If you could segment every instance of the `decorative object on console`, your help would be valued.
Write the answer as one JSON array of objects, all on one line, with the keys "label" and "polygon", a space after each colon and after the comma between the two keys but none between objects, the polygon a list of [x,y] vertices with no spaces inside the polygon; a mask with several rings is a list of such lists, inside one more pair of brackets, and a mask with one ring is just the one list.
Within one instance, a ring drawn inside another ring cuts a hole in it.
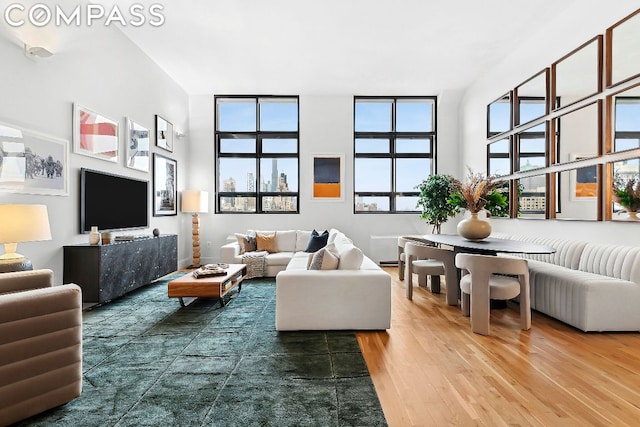
[{"label": "decorative object on console", "polygon": [[321,249],[327,245],[328,240],[329,236],[329,233],[326,229],[321,235],[314,229],[311,234],[308,244],[304,252],[315,252]]},{"label": "decorative object on console", "polygon": [[181,210],[185,213],[192,213],[192,265],[189,267],[196,268],[200,267],[200,239],[199,235],[200,231],[200,227],[198,213],[207,213],[209,204],[208,193],[207,191],[195,190],[183,190],[182,193]]},{"label": "decorative object on console", "polygon": [[23,255],[16,253],[17,244],[21,242],[25,242],[51,240],[51,235],[47,207],[46,205],[8,204],[2,204],[0,208],[0,243],[4,244],[5,248],[5,254],[0,255],[0,271],[5,272],[12,271],[29,270],[33,269],[31,261]]},{"label": "decorative object on console", "polygon": [[149,129],[128,118],[127,117],[126,122],[127,148],[126,151],[126,166],[130,168],[145,172],[149,172],[150,158],[150,133]]},{"label": "decorative object on console", "polygon": [[174,137],[174,133],[173,124],[169,122],[160,116],[156,114],[156,145],[170,152],[173,152]]},{"label": "decorative object on console", "polygon": [[0,123],[0,150],[3,154],[0,170],[0,191],[14,193],[68,196],[69,176],[67,168],[68,148],[68,141],[56,138],[9,124]]},{"label": "decorative object on console", "polygon": [[101,234],[98,230],[98,226],[91,226],[91,230],[89,234],[89,244],[94,245],[98,245],[102,243]]},{"label": "decorative object on console", "polygon": [[74,103],[73,106],[73,140],[74,152],[80,154],[112,162],[118,162],[119,146],[119,126],[117,122],[111,119],[89,109]]},{"label": "decorative object on console", "polygon": [[164,216],[177,215],[177,208],[176,204],[177,194],[177,161],[156,153],[153,156],[154,161],[153,170],[153,216]]},{"label": "decorative object on console", "polygon": [[101,243],[104,245],[113,243],[114,239],[112,232],[106,231],[102,233],[101,234]]},{"label": "decorative object on console", "polygon": [[472,214],[470,218],[463,219],[457,226],[457,230],[459,234],[469,240],[476,241],[481,240],[487,237],[491,234],[491,227],[489,222],[478,218],[478,214],[489,202],[486,196],[495,191],[499,191],[500,187],[504,184],[504,180],[498,179],[492,176],[485,176],[481,173],[475,173],[469,168],[466,180],[460,187],[460,192],[452,195],[449,199],[449,203],[453,204],[454,206],[468,210]]},{"label": "decorative object on console", "polygon": [[152,232],[153,236],[156,237],[160,236],[160,232],[158,228],[154,228]]}]

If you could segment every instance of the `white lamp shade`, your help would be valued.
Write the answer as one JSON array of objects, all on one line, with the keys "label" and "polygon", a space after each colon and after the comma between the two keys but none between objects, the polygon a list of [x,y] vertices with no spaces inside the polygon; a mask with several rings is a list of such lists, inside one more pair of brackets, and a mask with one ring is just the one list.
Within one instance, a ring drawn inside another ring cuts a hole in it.
[{"label": "white lamp shade", "polygon": [[208,192],[199,190],[183,190],[182,194],[181,211],[187,213],[207,213],[209,204]]},{"label": "white lamp shade", "polygon": [[42,205],[8,204],[0,205],[0,243],[15,243],[47,240],[51,240],[51,234],[48,215],[47,206]]}]

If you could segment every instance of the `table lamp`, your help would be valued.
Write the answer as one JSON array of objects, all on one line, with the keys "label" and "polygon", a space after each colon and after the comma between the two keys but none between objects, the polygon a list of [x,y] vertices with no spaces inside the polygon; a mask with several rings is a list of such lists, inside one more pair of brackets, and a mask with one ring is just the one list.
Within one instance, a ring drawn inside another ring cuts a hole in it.
[{"label": "table lamp", "polygon": [[33,268],[31,262],[23,255],[16,253],[18,243],[23,242],[51,240],[51,234],[48,216],[47,205],[2,204],[0,207],[0,244],[4,244],[5,249],[5,253],[0,256],[0,267],[3,272],[9,271],[30,270]]},{"label": "table lamp", "polygon": [[192,213],[192,232],[193,256],[191,268],[196,268],[200,267],[200,249],[199,226],[199,220],[198,213],[208,213],[208,192],[199,190],[183,190],[182,193],[181,210],[185,213]]}]

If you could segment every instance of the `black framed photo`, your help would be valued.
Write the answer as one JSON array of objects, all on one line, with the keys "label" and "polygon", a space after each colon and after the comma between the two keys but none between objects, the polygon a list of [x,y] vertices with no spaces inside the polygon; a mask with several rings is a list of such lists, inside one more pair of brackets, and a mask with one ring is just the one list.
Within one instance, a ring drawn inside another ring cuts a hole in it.
[{"label": "black framed photo", "polygon": [[174,138],[174,131],[173,124],[168,121],[160,116],[156,114],[156,145],[170,152],[173,152]]},{"label": "black framed photo", "polygon": [[153,216],[164,216],[177,215],[177,161],[154,152],[153,157]]}]

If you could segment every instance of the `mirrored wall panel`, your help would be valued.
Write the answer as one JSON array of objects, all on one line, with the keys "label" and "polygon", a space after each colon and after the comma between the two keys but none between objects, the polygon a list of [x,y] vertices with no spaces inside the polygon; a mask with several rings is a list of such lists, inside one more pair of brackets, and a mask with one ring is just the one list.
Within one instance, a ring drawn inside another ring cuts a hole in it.
[{"label": "mirrored wall panel", "polygon": [[524,172],[534,169],[546,167],[546,128],[545,123],[525,130],[515,135],[517,150],[517,166],[519,171]]},{"label": "mirrored wall panel", "polygon": [[516,88],[517,111],[516,120],[516,125],[524,124],[541,117],[547,113],[547,91],[548,71],[545,69],[533,77]]},{"label": "mirrored wall panel", "polygon": [[543,174],[524,178],[517,180],[518,190],[518,218],[535,218],[544,219],[546,210],[546,195],[547,191],[546,184],[546,175]]},{"label": "mirrored wall panel", "polygon": [[611,39],[611,74],[610,83],[615,84],[633,77],[640,74],[640,10],[615,26],[609,31]]},{"label": "mirrored wall panel", "polygon": [[612,151],[616,152],[640,148],[640,86],[636,86],[621,93],[613,97],[613,142]]},{"label": "mirrored wall panel", "polygon": [[488,145],[488,163],[487,167],[488,171],[488,175],[499,176],[511,174],[511,162],[510,157],[511,147],[510,138],[507,137]]},{"label": "mirrored wall panel", "polygon": [[556,159],[555,163],[565,163],[586,158],[597,157],[599,153],[600,141],[600,124],[599,103],[594,103],[559,117],[555,121],[555,145]]},{"label": "mirrored wall panel", "polygon": [[598,165],[593,165],[561,172],[557,174],[556,187],[556,219],[562,219],[587,220],[598,220]]},{"label": "mirrored wall panel", "polygon": [[487,108],[487,137],[491,137],[500,133],[508,131],[512,128],[511,121],[512,111],[511,94],[508,93],[489,104]]},{"label": "mirrored wall panel", "polygon": [[637,212],[640,211],[640,158],[635,158],[613,163],[613,175],[612,180],[613,184],[612,193],[612,220],[639,221]]},{"label": "mirrored wall panel", "polygon": [[592,40],[554,64],[553,68],[555,81],[555,108],[560,108],[574,103],[598,92],[601,88],[601,46],[602,36],[598,36]]}]

